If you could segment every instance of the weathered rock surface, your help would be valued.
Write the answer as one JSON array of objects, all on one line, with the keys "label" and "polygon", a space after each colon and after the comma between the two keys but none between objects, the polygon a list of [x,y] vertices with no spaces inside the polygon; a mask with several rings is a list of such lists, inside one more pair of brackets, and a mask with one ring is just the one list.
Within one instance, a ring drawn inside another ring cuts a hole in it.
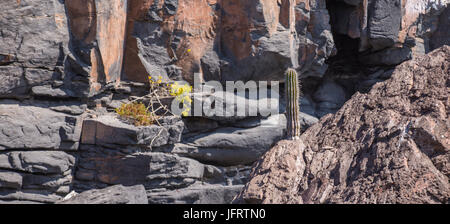
[{"label": "weathered rock surface", "polygon": [[273,115],[270,120],[263,121],[259,126],[251,128],[238,128],[230,127],[220,128],[208,133],[200,134],[190,138],[183,140],[183,143],[175,144],[174,148],[169,151],[174,153],[198,160],[204,163],[226,166],[243,165],[249,164],[257,160],[262,154],[268,150],[285,135],[285,119],[284,115]]},{"label": "weathered rock surface", "polygon": [[436,32],[431,35],[430,42],[430,49],[433,50],[440,47],[441,46],[445,45],[449,45],[450,47],[450,30],[446,27],[450,27],[450,8],[448,4],[446,8],[439,17],[439,23]]},{"label": "weathered rock surface", "polygon": [[85,119],[83,126],[82,143],[84,144],[108,146],[114,145],[118,145],[121,147],[129,147],[133,146],[147,148],[156,147],[175,143],[180,141],[184,126],[184,125],[180,118],[172,117],[174,118],[167,118],[163,121],[161,121],[162,126],[156,125],[137,127],[119,119],[116,115],[106,115],[91,119]]},{"label": "weathered rock surface", "polygon": [[445,46],[429,54],[404,63],[395,69],[391,79],[375,85],[368,94],[357,93],[336,114],[323,117],[320,122],[306,131],[298,141],[281,141],[265,155],[255,166],[249,181],[235,202],[258,203],[449,203],[450,193],[449,175],[450,153],[449,93],[450,71],[450,46]]},{"label": "weathered rock surface", "polygon": [[[67,52],[67,45],[69,38],[65,13],[64,4],[59,2],[37,1],[5,1],[1,3],[3,13],[0,17],[0,25],[2,32],[0,39],[0,75],[7,78],[0,85],[0,98],[20,98],[25,97],[32,86],[48,82],[52,82],[52,74],[56,74],[63,65],[64,56]],[[36,72],[41,73],[36,79]],[[55,81],[59,78],[55,76]]]},{"label": "weathered rock surface", "polygon": [[96,189],[83,192],[72,197],[66,200],[60,201],[56,203],[63,204],[148,204],[147,196],[145,189],[143,185],[139,185],[127,187],[120,185],[115,185],[102,189]]},{"label": "weathered rock surface", "polygon": [[301,64],[305,65],[305,71],[311,71],[312,75],[320,76],[324,74],[325,59],[334,53],[334,45],[328,21],[328,13],[325,8],[325,0],[315,1],[268,1],[264,0],[252,1],[231,0],[227,1],[207,1],[203,0],[189,1],[184,0],[176,1],[153,1],[149,0],[143,1],[131,0],[129,4],[129,14],[127,36],[127,48],[125,54],[124,72],[127,79],[138,81],[145,81],[148,73],[161,75],[167,77],[177,77],[181,72],[186,80],[192,81],[194,72],[203,72],[205,79],[222,81],[229,80],[281,80],[283,71],[287,66]]},{"label": "weathered rock surface", "polygon": [[359,51],[362,52],[361,63],[372,65],[396,65],[402,62],[410,59],[415,55],[420,55],[428,52],[432,49],[442,46],[443,42],[439,40],[440,45],[434,44],[430,44],[429,37],[437,31],[439,24],[446,24],[445,18],[439,18],[439,15],[447,8],[448,1],[434,0],[361,0],[359,1],[327,1],[327,6],[330,11],[331,17],[331,22],[334,34],[345,35],[354,39],[359,38]]},{"label": "weathered rock surface", "polygon": [[5,149],[9,150],[16,149],[20,150],[31,149],[49,149],[72,150],[76,150],[80,141],[81,127],[81,118],[60,113],[44,108],[32,106],[25,106],[15,101],[0,101],[0,151]]},{"label": "weathered rock surface", "polygon": [[68,98],[92,96],[100,92],[102,87],[109,82],[114,82],[120,79],[125,44],[125,26],[127,11],[127,0],[121,0],[114,1],[88,0],[57,1],[53,2],[38,0],[36,1],[6,1],[1,3],[3,12],[0,18],[0,24],[2,31],[0,38],[0,74],[9,81],[0,83],[0,98],[21,98],[33,96],[38,97]]},{"label": "weathered rock surface", "polygon": [[100,186],[103,184],[113,185],[118,184],[122,184],[127,186],[141,184],[150,189],[157,188],[163,188],[174,189],[188,186],[203,178],[205,168],[204,165],[195,160],[174,155],[154,152],[135,152],[135,153],[111,149],[92,146],[83,146],[76,174],[77,179],[86,182],[85,187],[81,186],[80,188],[90,188]]},{"label": "weathered rock surface", "polygon": [[[23,0],[19,1],[1,1],[0,28],[0,135],[0,203],[53,203],[72,190],[77,192],[119,184],[129,186],[141,184],[153,195],[154,203],[166,203],[172,201],[178,203],[226,203],[239,186],[246,182],[250,165],[284,135],[284,126],[273,125],[273,117],[232,116],[228,117],[208,116],[183,122],[178,119],[168,118],[162,121],[164,127],[154,126],[137,128],[113,117],[101,116],[136,96],[148,94],[147,75],[168,77],[173,80],[185,79],[192,82],[194,72],[201,72],[205,80],[282,80],[285,67],[297,67],[301,74],[314,81],[305,83],[306,95],[302,99],[302,111],[311,115],[301,114],[302,127],[306,128],[317,122],[316,118],[336,111],[356,89],[368,90],[375,83],[389,77],[390,73],[355,80],[347,71],[342,72],[345,80],[338,80],[336,72],[327,72],[327,63],[336,68],[328,59],[343,49],[356,49],[356,56],[349,57],[335,56],[343,59],[344,68],[349,68],[347,61],[358,60],[368,67],[394,65],[448,43],[448,8],[444,11],[447,0],[394,1],[376,0],[346,0],[340,1],[306,0],[72,0],[64,1]],[[350,42],[343,41],[336,34],[346,35]],[[237,107],[231,107],[225,113],[234,113]],[[83,120],[94,113],[100,117]],[[360,88],[354,88],[353,81],[361,83]],[[229,103],[219,97],[216,103]],[[127,201],[120,195],[116,202]],[[110,199],[101,197],[102,202]]]},{"label": "weathered rock surface", "polygon": [[70,191],[73,178],[72,175],[75,164],[75,157],[65,152],[57,151],[14,151],[10,152],[0,152],[0,203],[12,202],[13,203],[26,202],[53,203],[65,195]]},{"label": "weathered rock surface", "polygon": [[242,190],[243,185],[226,186],[218,185],[198,185],[189,187],[180,191],[179,190],[159,192],[148,192],[148,200],[150,204],[227,204],[231,203],[232,199]]},{"label": "weathered rock surface", "polygon": [[317,117],[321,117],[329,113],[335,113],[338,109],[342,107],[346,100],[346,94],[343,88],[339,85],[333,82],[325,81],[319,87],[315,93],[313,97],[317,105],[317,109],[316,113]]},{"label": "weathered rock surface", "polygon": [[34,173],[53,174],[57,174],[64,173],[70,169],[74,165],[75,161],[74,157],[64,152],[58,151],[31,151],[27,152],[14,151],[12,152],[5,152],[0,154],[0,168],[5,169],[12,169],[21,171],[26,172]]}]

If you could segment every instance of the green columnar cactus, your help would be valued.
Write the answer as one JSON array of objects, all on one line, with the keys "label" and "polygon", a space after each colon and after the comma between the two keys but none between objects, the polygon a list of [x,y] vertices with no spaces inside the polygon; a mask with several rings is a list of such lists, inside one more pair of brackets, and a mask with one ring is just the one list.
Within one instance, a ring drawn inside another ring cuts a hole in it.
[{"label": "green columnar cactus", "polygon": [[286,96],[286,107],[287,129],[287,138],[291,140],[295,139],[299,139],[301,126],[300,125],[300,107],[299,103],[300,91],[299,79],[296,70],[292,69],[288,69],[286,72],[286,80],[285,84]]}]

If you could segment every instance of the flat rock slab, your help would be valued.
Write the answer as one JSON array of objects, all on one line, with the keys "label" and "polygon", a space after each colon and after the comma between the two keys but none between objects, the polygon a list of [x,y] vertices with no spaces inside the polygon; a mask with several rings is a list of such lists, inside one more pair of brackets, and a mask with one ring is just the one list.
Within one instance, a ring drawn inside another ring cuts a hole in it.
[{"label": "flat rock slab", "polygon": [[0,105],[0,150],[6,150],[41,149],[64,150],[77,150],[80,139],[82,122],[80,117],[67,115],[67,114],[55,112],[49,109],[31,106],[25,106],[15,103],[15,101],[7,101]]},{"label": "flat rock slab", "polygon": [[70,192],[73,178],[72,175],[75,163],[75,157],[63,151],[12,151],[8,152],[0,152],[0,203],[52,203],[58,200],[63,196]]},{"label": "flat rock slab", "polygon": [[242,165],[248,164],[257,160],[262,154],[268,150],[278,141],[283,138],[285,129],[283,120],[284,116],[275,116],[271,119],[262,122],[260,126],[252,128],[236,128],[232,127],[220,128],[210,133],[200,134],[199,135],[185,140],[184,143],[177,144],[170,152],[193,158],[202,162],[212,164],[225,166]]},{"label": "flat rock slab", "polygon": [[56,202],[59,204],[148,204],[146,192],[144,186],[142,185],[128,186],[117,185],[109,187],[102,189],[98,189],[86,191],[74,196],[69,199]]},{"label": "flat rock slab", "polygon": [[148,192],[148,199],[150,204],[227,204],[231,203],[232,199],[240,192],[243,187],[243,185],[224,186],[220,185],[199,185],[173,191],[155,192]]},{"label": "flat rock slab", "polygon": [[126,154],[117,150],[100,148],[89,147],[87,150],[83,149],[79,162],[79,166],[76,173],[76,179],[84,181],[88,181],[92,183],[100,183],[112,185],[116,184],[131,185],[143,184],[147,189],[158,188],[169,188],[174,189],[188,186],[203,178],[205,168],[204,165],[193,159],[180,157],[176,155],[152,152],[139,152],[130,154]]},{"label": "flat rock slab", "polygon": [[10,152],[0,152],[0,169],[16,170],[22,172],[42,174],[60,174],[64,173],[69,170],[74,166],[75,162],[75,157],[71,155],[61,151],[14,151]]},{"label": "flat rock slab", "polygon": [[83,126],[82,139],[82,144],[99,145],[108,146],[110,147],[114,145],[123,146],[142,146],[148,148],[161,146],[177,142],[181,139],[181,134],[183,131],[184,125],[180,118],[173,117],[171,118],[164,118],[168,121],[163,122],[162,126],[156,125],[138,127],[130,124],[128,124],[121,120],[115,115],[106,115],[96,118],[84,120]]}]

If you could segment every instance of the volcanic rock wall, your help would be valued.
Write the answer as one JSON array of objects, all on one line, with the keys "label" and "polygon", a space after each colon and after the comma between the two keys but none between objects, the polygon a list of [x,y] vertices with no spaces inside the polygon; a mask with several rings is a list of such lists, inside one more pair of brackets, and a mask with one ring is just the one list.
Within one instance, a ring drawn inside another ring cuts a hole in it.
[{"label": "volcanic rock wall", "polygon": [[449,3],[445,1],[415,0],[375,0],[335,1],[329,0],[327,3],[332,15],[332,21],[334,33],[348,36],[359,41],[359,51],[362,52],[360,61],[365,64],[372,65],[396,65],[404,61],[412,58],[413,54],[421,55],[430,51],[430,35],[434,33],[438,27],[439,23],[439,16]]},{"label": "volcanic rock wall", "polygon": [[[146,84],[148,74],[191,81],[195,72],[202,72],[204,80],[283,80],[283,70],[292,66],[301,71],[303,77],[314,77],[314,82],[305,82],[305,95],[302,99],[302,126],[306,128],[316,122],[318,117],[335,112],[354,92],[354,88],[330,78],[327,60],[338,54],[336,45],[348,45],[337,37],[337,33],[356,40],[362,58],[370,64],[369,79],[358,86],[369,86],[390,76],[390,68],[380,69],[376,66],[395,65],[413,56],[410,52],[423,53],[448,42],[448,9],[443,12],[447,2],[442,0],[403,1],[399,4],[381,0],[361,1],[288,0],[66,0],[6,0],[0,2],[0,116],[0,202],[24,202],[51,203],[59,200],[73,190],[81,191],[118,184],[145,186],[150,203],[229,202],[245,183],[252,163],[283,136],[284,125],[274,122],[281,117],[243,117],[231,120],[199,118],[178,119],[169,117],[162,130],[159,126],[137,128],[119,121],[108,112],[134,96],[149,93]],[[393,10],[387,18],[383,9]]]},{"label": "volcanic rock wall", "polygon": [[[157,74],[166,77],[181,77],[192,82],[194,72],[201,72],[207,80],[282,80],[281,74],[288,66],[304,64],[320,76],[325,72],[325,59],[333,53],[334,46],[328,23],[328,13],[325,8],[325,1],[315,1],[311,4],[307,1],[282,0],[278,1],[266,0],[251,1],[231,0],[217,0],[141,1],[131,0],[129,4],[129,12],[127,32],[127,43],[124,73],[124,78],[135,81],[146,81],[146,74]],[[302,38],[298,39],[297,32]]]}]

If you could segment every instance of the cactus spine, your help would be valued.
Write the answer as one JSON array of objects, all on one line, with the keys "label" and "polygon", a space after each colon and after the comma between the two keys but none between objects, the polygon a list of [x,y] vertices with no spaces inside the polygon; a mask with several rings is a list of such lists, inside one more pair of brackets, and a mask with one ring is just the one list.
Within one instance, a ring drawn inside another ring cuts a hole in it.
[{"label": "cactus spine", "polygon": [[300,116],[299,118],[300,110],[299,100],[300,94],[300,88],[298,76],[296,70],[292,69],[288,69],[286,72],[286,80],[285,84],[286,96],[286,107],[287,129],[287,135],[288,139],[299,139],[300,135]]}]

